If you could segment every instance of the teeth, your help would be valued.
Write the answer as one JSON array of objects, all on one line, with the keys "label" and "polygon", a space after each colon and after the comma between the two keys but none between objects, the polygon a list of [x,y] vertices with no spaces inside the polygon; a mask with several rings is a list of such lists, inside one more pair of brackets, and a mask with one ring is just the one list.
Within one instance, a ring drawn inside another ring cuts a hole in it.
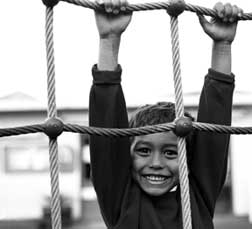
[{"label": "teeth", "polygon": [[161,176],[146,176],[148,180],[155,181],[164,181],[165,179],[165,177]]}]

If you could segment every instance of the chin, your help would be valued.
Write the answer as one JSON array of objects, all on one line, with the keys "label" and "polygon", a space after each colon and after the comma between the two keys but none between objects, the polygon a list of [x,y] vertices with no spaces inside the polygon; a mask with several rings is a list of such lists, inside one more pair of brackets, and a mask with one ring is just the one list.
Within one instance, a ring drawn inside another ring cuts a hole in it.
[{"label": "chin", "polygon": [[148,182],[142,180],[142,182],[139,182],[139,184],[142,190],[149,195],[154,196],[160,196],[168,192],[174,187],[173,184],[165,182],[162,184],[151,184]]},{"label": "chin", "polygon": [[146,193],[151,196],[159,196],[163,195],[169,191],[167,188],[167,190],[163,190],[149,189],[145,190],[147,189],[143,189],[145,193]]}]

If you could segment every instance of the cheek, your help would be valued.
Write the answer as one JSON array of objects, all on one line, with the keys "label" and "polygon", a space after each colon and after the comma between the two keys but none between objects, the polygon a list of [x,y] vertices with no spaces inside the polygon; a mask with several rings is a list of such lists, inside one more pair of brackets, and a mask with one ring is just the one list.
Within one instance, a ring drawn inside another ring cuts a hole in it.
[{"label": "cheek", "polygon": [[148,164],[148,160],[146,159],[133,154],[131,155],[132,157],[132,162],[133,170],[136,171],[140,171]]},{"label": "cheek", "polygon": [[179,173],[179,168],[178,157],[177,159],[171,160],[167,163],[167,167],[168,166],[170,171],[174,174],[175,174],[175,175]]}]

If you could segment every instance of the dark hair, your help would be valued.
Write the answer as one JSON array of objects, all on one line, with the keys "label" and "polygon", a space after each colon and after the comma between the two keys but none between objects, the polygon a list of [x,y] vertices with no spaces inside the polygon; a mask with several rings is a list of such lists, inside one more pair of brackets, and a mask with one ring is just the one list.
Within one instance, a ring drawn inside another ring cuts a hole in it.
[{"label": "dark hair", "polygon": [[[160,124],[172,122],[174,121],[176,117],[175,108],[175,104],[171,102],[159,102],[153,105],[146,105],[139,108],[134,112],[130,119],[129,124],[130,128],[143,127],[143,126]],[[188,158],[191,156],[191,152],[193,141],[193,132],[186,137],[187,152]],[[184,115],[194,121],[194,119],[190,113],[186,111]],[[131,138],[131,142],[132,142],[134,138],[135,137]]]},{"label": "dark hair", "polygon": [[[153,125],[172,122],[174,121],[176,116],[175,111],[175,104],[171,102],[159,102],[153,105],[146,105],[139,108],[135,111],[130,120],[129,125],[132,128],[140,127],[148,125]],[[185,111],[185,116],[189,118],[193,121],[194,119],[190,113],[186,112]]]}]

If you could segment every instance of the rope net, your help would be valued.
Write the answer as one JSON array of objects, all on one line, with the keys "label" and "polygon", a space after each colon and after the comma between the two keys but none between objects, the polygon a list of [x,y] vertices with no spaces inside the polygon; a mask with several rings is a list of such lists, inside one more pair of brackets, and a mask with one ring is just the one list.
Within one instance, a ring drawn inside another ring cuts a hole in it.
[{"label": "rope net", "polygon": [[[61,216],[60,196],[59,183],[59,167],[57,137],[63,132],[68,132],[93,135],[109,137],[126,137],[144,135],[172,131],[176,132],[177,128],[184,127],[185,123],[183,119],[184,110],[183,97],[181,78],[178,25],[178,15],[174,15],[170,14],[171,18],[171,33],[174,81],[176,109],[176,120],[183,120],[180,124],[176,121],[169,123],[137,128],[118,129],[116,128],[102,128],[82,126],[77,124],[65,123],[57,117],[57,112],[55,90],[55,73],[54,54],[53,31],[53,7],[60,1],[66,2],[95,10],[104,10],[99,4],[86,0],[42,0],[46,7],[46,27],[45,25],[46,37],[47,67],[48,117],[45,123],[40,124],[0,129],[0,137],[4,137],[27,134],[42,132],[46,134],[49,138],[49,156],[51,184],[51,220],[53,229],[62,229]],[[189,188],[185,138],[177,134],[178,138],[179,172],[181,191],[181,199],[183,222],[183,229],[192,229]],[[189,132],[193,129],[201,131],[228,134],[252,134],[252,127],[236,127],[196,122],[191,122],[189,125]],[[137,4],[131,4],[125,9],[128,11],[136,11],[159,10],[163,9],[168,10],[172,5],[172,1],[164,2]],[[211,9],[206,8],[189,4],[184,4],[184,10],[209,16],[216,17],[216,13]],[[252,13],[245,13],[237,20],[252,20]]]}]

